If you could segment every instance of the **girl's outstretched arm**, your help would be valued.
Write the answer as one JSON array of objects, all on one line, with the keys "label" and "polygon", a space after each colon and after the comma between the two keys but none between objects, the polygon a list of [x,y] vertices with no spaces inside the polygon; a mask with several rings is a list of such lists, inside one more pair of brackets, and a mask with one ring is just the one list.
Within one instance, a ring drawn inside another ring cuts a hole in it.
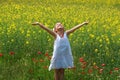
[{"label": "girl's outstretched arm", "polygon": [[32,23],[32,25],[38,25],[43,29],[45,30],[55,38],[56,38],[56,33],[50,29],[46,27],[42,24],[38,22],[34,22],[36,23]]},{"label": "girl's outstretched arm", "polygon": [[84,25],[87,25],[89,23],[87,22],[83,22],[83,23],[78,25],[74,27],[69,30],[66,31],[67,35],[69,35],[69,34],[74,32],[74,31],[78,29]]}]

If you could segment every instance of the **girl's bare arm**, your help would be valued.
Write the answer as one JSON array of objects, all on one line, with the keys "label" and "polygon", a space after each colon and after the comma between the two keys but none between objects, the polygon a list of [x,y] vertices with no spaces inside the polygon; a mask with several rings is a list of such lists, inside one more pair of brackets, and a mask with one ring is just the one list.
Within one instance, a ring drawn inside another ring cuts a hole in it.
[{"label": "girl's bare arm", "polygon": [[74,27],[69,30],[66,31],[67,35],[69,35],[69,34],[74,32],[74,31],[78,29],[84,25],[87,25],[89,23],[87,22],[83,22],[83,23],[78,25]]},{"label": "girl's bare arm", "polygon": [[42,24],[38,22],[34,22],[36,23],[32,23],[32,25],[38,25],[43,29],[45,30],[55,38],[56,38],[56,33],[50,29],[46,27]]}]

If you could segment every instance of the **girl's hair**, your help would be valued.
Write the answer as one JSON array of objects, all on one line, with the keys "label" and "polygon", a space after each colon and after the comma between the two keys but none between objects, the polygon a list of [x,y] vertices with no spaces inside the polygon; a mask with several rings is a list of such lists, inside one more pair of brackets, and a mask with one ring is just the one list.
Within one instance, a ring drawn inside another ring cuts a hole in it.
[{"label": "girl's hair", "polygon": [[54,26],[53,30],[56,34],[56,26]]},{"label": "girl's hair", "polygon": [[56,34],[57,33],[56,28],[57,24],[61,22],[57,22],[54,27],[53,30]]},{"label": "girl's hair", "polygon": [[56,34],[57,33],[56,28],[56,27],[58,23],[62,24],[59,22],[57,22],[54,27],[53,30]]}]

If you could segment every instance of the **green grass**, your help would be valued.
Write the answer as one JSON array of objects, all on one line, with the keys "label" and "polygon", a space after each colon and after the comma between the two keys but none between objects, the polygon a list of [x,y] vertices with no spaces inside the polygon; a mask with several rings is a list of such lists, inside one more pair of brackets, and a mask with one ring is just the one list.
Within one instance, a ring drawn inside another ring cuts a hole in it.
[{"label": "green grass", "polygon": [[[56,22],[61,22],[64,26],[66,30],[71,28],[78,24],[79,24],[87,20],[90,21],[88,25],[83,27],[75,32],[69,36],[69,38],[71,45],[74,59],[75,69],[70,70],[66,69],[65,75],[65,79],[68,80],[119,80],[120,78],[120,70],[115,70],[115,68],[120,68],[120,27],[119,23],[120,19],[120,1],[118,0],[110,1],[112,0],[105,0],[107,1],[101,0],[68,0],[48,0],[25,0],[27,1],[21,0],[1,0],[0,3],[0,53],[3,54],[0,58],[0,80],[53,80],[54,71],[48,71],[48,67],[50,63],[50,59],[49,59],[52,55],[54,39],[45,31],[36,26],[32,26],[31,23],[37,21],[41,22],[42,23],[46,26],[52,29],[54,26]],[[87,64],[81,63],[78,59],[82,57],[84,58],[84,62],[88,63]],[[99,68],[100,69],[95,69],[94,66],[98,66]],[[45,56],[45,52],[49,54],[49,56]],[[98,72],[102,69],[103,69],[103,73]],[[38,54],[39,50],[43,54]],[[11,52],[14,52],[14,54],[10,55]],[[105,64],[105,66],[101,66],[101,64]],[[84,66],[86,68],[81,68]],[[91,71],[91,73],[88,72]]]}]

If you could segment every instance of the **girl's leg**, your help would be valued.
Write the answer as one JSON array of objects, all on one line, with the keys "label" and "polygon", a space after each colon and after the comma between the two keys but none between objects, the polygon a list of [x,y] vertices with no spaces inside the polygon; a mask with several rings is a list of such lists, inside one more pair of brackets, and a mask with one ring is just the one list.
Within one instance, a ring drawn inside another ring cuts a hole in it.
[{"label": "girl's leg", "polygon": [[60,74],[58,73],[60,73],[59,69],[55,69],[54,74],[54,79],[56,80],[60,80]]},{"label": "girl's leg", "polygon": [[60,76],[60,80],[64,80],[64,73],[65,69],[61,68],[60,70],[59,68]]}]

